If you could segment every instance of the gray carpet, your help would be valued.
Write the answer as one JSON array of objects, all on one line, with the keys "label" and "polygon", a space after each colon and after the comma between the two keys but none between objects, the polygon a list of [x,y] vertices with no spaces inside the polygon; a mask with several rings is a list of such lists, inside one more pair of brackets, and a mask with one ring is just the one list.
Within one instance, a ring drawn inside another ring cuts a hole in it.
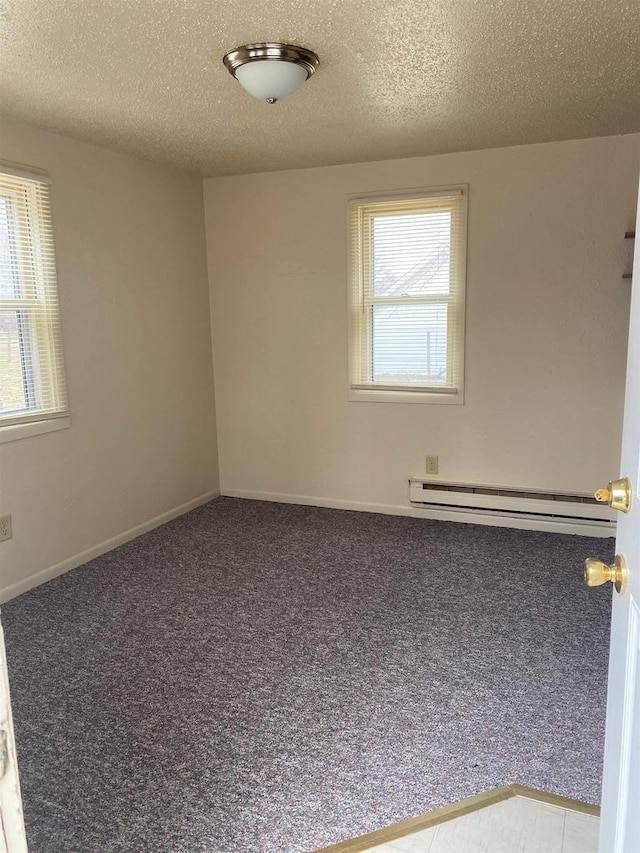
[{"label": "gray carpet", "polygon": [[586,589],[580,575],[584,557],[612,558],[613,541],[221,498],[3,606],[28,838],[33,853],[305,853],[499,785],[516,782],[592,802],[599,801],[611,589]]}]

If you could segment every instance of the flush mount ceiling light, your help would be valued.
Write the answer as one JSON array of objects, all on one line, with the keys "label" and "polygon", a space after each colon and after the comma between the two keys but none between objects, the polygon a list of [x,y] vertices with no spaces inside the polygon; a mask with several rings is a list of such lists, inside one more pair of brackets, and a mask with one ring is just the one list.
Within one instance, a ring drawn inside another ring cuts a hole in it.
[{"label": "flush mount ceiling light", "polygon": [[291,96],[315,71],[319,64],[319,57],[311,50],[290,44],[266,42],[241,46],[227,53],[223,58],[223,63],[229,71],[241,84],[247,92],[260,100],[272,104]]}]

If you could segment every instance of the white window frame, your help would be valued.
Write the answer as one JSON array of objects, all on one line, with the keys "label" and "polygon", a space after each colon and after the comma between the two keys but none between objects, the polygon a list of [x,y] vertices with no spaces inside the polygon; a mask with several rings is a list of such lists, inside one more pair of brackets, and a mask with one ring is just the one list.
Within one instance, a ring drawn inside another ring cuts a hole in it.
[{"label": "white window frame", "polygon": [[[31,405],[23,409],[0,414],[0,443],[63,429],[70,425],[65,373],[63,359],[49,193],[50,179],[47,175],[0,163],[0,179],[7,177],[0,190],[2,196],[13,200],[15,239],[15,260],[11,262],[22,284],[22,295],[14,298],[0,298],[0,310],[20,312],[26,319],[25,326],[29,331],[30,340],[24,344],[37,364],[31,371],[32,382],[24,393],[35,395]],[[25,225],[25,209],[29,225]]]},{"label": "white window frame", "polygon": [[[356,402],[391,402],[456,405],[464,404],[464,358],[468,184],[459,184],[415,190],[348,196],[349,310],[349,381],[348,400]],[[457,231],[456,252],[452,252],[450,261],[451,277],[457,281],[455,293],[446,298],[441,295],[430,297],[404,297],[376,299],[373,295],[370,272],[371,260],[364,246],[361,228],[368,227],[374,216],[367,212],[365,223],[359,211],[374,209],[377,203],[400,202],[453,197],[459,200],[452,211],[452,231]],[[421,304],[445,301],[448,305],[447,344],[448,356],[448,376],[446,386],[397,386],[376,384],[371,377],[371,362],[372,306],[376,304]]]}]

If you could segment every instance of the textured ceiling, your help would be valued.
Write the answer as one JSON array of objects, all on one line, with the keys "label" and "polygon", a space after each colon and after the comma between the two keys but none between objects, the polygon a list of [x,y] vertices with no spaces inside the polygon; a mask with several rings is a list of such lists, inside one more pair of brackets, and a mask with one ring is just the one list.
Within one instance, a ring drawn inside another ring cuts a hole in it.
[{"label": "textured ceiling", "polygon": [[[7,117],[111,148],[178,165],[208,176],[393,158],[524,143],[640,131],[640,3],[635,0],[341,0],[39,0],[0,0],[0,111]],[[322,60],[318,72],[288,101],[270,106],[249,97],[221,64],[223,53],[239,44],[265,40],[294,42],[315,50]]]}]

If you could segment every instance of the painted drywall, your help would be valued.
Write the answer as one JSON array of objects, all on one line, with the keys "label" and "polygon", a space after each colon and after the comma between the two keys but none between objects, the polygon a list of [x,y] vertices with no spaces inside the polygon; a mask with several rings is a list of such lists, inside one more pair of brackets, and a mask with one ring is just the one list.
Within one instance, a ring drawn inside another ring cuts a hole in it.
[{"label": "painted drywall", "polygon": [[[408,507],[407,477],[425,475],[425,454],[439,455],[441,480],[587,491],[618,474],[630,284],[621,277],[630,267],[631,246],[623,233],[635,224],[640,135],[631,135],[364,164],[210,179],[204,182],[222,493],[343,506]],[[461,406],[347,402],[346,198],[348,194],[469,183],[469,203],[465,404]]]},{"label": "painted drywall", "polygon": [[48,171],[52,178],[52,209],[65,354],[71,410],[71,428],[0,445],[0,514],[12,513],[14,539],[0,544],[0,585],[6,597],[79,562],[202,500],[217,489],[217,460],[202,189],[201,180],[142,161],[31,128],[3,123],[0,133],[0,158]]}]

